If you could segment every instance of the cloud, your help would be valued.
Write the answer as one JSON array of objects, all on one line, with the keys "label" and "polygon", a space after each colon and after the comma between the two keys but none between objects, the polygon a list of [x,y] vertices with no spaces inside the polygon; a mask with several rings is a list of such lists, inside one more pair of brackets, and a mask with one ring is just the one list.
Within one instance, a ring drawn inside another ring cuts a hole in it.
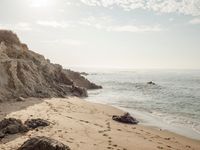
[{"label": "cloud", "polygon": [[36,23],[41,26],[51,27],[56,28],[65,28],[70,26],[69,23],[68,23],[64,21],[59,22],[57,21],[37,21]]},{"label": "cloud", "polygon": [[136,9],[150,10],[151,11],[163,13],[177,13],[182,14],[195,16],[199,16],[200,14],[200,0],[79,0],[83,3],[90,6],[108,7],[113,8],[111,7],[116,6],[128,11]]},{"label": "cloud", "polygon": [[55,0],[29,0],[30,6],[31,7],[40,8],[52,6],[55,2]]},{"label": "cloud", "polygon": [[144,26],[146,25],[140,26],[129,25],[126,25],[122,26],[112,26],[107,28],[108,31],[123,32],[156,32],[164,30],[162,28],[161,29],[159,25],[149,26]]},{"label": "cloud", "polygon": [[86,44],[85,42],[77,40],[69,39],[58,39],[60,40],[56,39],[58,40],[53,40],[43,41],[42,43],[52,44],[57,45],[55,44],[60,44],[72,46],[82,46]]},{"label": "cloud", "polygon": [[113,21],[111,17],[107,16],[99,17],[90,16],[86,18],[83,18],[77,23],[84,26],[88,26],[93,27],[97,29],[104,29],[105,27],[110,25]]},{"label": "cloud", "polygon": [[111,18],[106,16],[102,17],[98,17],[90,16],[90,17],[82,19],[79,22],[79,24],[85,26],[92,27],[99,30],[104,30],[110,32],[158,32],[164,30],[159,26],[161,25],[141,25],[127,24],[123,24],[119,25],[113,22],[115,21]]},{"label": "cloud", "polygon": [[6,29],[20,31],[28,31],[32,30],[32,28],[30,24],[26,22],[18,22],[20,23],[12,24],[0,24],[0,29]]},{"label": "cloud", "polygon": [[195,18],[191,20],[190,19],[189,23],[195,25],[200,24],[200,18]]}]

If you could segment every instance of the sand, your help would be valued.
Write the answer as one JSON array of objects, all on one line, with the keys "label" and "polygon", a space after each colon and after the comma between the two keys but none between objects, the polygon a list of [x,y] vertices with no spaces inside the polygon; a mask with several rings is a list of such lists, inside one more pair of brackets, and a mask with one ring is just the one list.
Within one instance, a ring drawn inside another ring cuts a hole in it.
[{"label": "sand", "polygon": [[16,150],[23,142],[31,137],[40,136],[47,136],[60,141],[69,146],[73,150],[107,150],[111,149],[116,150],[154,150],[158,149],[171,150],[200,150],[200,141],[191,139],[166,131],[161,131],[155,128],[139,125],[129,125],[116,122],[111,119],[113,114],[120,115],[124,113],[120,110],[113,107],[100,104],[91,103],[82,99],[70,97],[72,98],[60,99],[56,98],[50,99],[28,99],[23,102],[9,102],[0,104],[0,120],[4,117],[15,117],[24,121],[31,118],[40,118],[45,119],[51,122],[50,126],[30,131],[24,134],[9,135],[0,141],[0,150]]}]

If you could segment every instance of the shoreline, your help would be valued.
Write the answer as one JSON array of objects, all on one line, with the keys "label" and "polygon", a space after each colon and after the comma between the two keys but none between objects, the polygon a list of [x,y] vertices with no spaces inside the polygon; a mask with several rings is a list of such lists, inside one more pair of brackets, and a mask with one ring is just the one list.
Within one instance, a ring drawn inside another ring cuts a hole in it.
[{"label": "shoreline", "polygon": [[146,113],[142,114],[143,112],[133,110],[120,107],[114,106],[115,107],[121,109],[121,110],[130,112],[133,115],[140,120],[140,124],[144,125],[144,126],[156,128],[166,131],[174,133],[189,138],[196,140],[200,140],[200,134],[198,132],[191,128],[182,126],[176,126],[172,124],[170,124],[161,119],[154,115],[148,114]]},{"label": "shoreline", "polygon": [[0,108],[0,120],[4,117],[15,117],[24,121],[31,118],[40,118],[48,120],[52,123],[49,127],[41,128],[38,131],[34,130],[24,134],[10,135],[0,141],[0,149],[7,150],[15,149],[21,145],[26,139],[39,135],[43,135],[51,137],[64,143],[73,149],[77,150],[96,149],[107,149],[130,150],[135,149],[139,150],[150,149],[165,149],[196,150],[200,149],[200,140],[191,139],[165,130],[161,130],[152,127],[141,125],[129,125],[116,122],[112,120],[112,115],[119,115],[123,114],[123,111],[112,106],[85,101],[87,100],[72,97],[64,99],[57,98],[47,99],[36,99],[34,98],[26,100],[22,102],[1,103]]},{"label": "shoreline", "polygon": [[140,126],[141,124],[148,127],[157,128],[166,131],[174,133],[188,138],[196,140],[200,140],[200,133],[191,128],[182,126],[177,126],[170,124],[166,122],[160,118],[154,115],[149,114],[145,112],[142,112],[137,110],[133,110],[129,108],[125,108],[120,106],[114,105],[110,105],[105,103],[107,102],[102,102],[102,103],[97,101],[93,101],[93,98],[86,98],[86,101],[99,104],[108,105],[114,107],[123,111],[128,112],[140,121]]}]

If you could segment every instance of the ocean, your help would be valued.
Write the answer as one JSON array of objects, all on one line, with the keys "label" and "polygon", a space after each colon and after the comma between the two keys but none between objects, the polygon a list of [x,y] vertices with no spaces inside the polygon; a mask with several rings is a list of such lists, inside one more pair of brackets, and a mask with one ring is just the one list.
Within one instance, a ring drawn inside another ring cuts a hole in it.
[{"label": "ocean", "polygon": [[[200,139],[200,70],[106,70],[100,69],[100,70],[86,71],[90,74],[86,77],[93,82],[103,86],[103,89],[97,90],[90,90],[87,100],[93,102],[106,104],[114,106],[129,112],[139,120],[141,124],[151,126],[158,127],[164,130],[168,130],[188,137],[196,139]],[[150,81],[154,81],[155,85],[146,84]]]}]

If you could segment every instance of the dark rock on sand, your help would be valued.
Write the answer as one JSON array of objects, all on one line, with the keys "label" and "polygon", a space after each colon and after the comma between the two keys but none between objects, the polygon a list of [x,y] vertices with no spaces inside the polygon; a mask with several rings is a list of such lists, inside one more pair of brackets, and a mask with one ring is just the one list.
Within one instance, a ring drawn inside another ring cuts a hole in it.
[{"label": "dark rock on sand", "polygon": [[20,148],[17,149],[19,150],[70,150],[70,148],[62,143],[53,139],[52,139],[45,137],[36,137],[32,138],[28,140],[25,142],[24,143]]},{"label": "dark rock on sand", "polygon": [[130,124],[137,124],[140,122],[138,121],[134,118],[128,113],[126,113],[122,116],[119,116],[113,115],[112,119],[119,122]]},{"label": "dark rock on sand", "polygon": [[[4,30],[0,30],[0,101],[5,101],[11,99],[16,99],[20,97],[26,98],[29,97],[47,98],[54,97],[63,97],[73,95],[82,97],[87,95],[86,89],[97,89],[102,87],[90,82],[84,77],[80,75],[80,73],[69,70],[65,70],[61,65],[50,63],[50,61],[43,56],[34,52],[30,50],[26,44],[21,43],[19,39],[16,34],[11,31]],[[76,88],[72,90],[72,85],[76,85]],[[78,90],[75,93],[74,90]]]},{"label": "dark rock on sand", "polygon": [[146,83],[149,85],[157,85],[152,81]]},{"label": "dark rock on sand", "polygon": [[0,138],[3,138],[5,135],[10,134],[14,134],[19,133],[28,132],[28,128],[22,124],[24,123],[21,122],[21,120],[13,118],[6,118],[1,121],[0,122]]},{"label": "dark rock on sand", "polygon": [[35,119],[30,119],[26,120],[24,124],[31,129],[34,129],[38,127],[43,127],[48,126],[51,124],[47,121],[39,118]]}]

